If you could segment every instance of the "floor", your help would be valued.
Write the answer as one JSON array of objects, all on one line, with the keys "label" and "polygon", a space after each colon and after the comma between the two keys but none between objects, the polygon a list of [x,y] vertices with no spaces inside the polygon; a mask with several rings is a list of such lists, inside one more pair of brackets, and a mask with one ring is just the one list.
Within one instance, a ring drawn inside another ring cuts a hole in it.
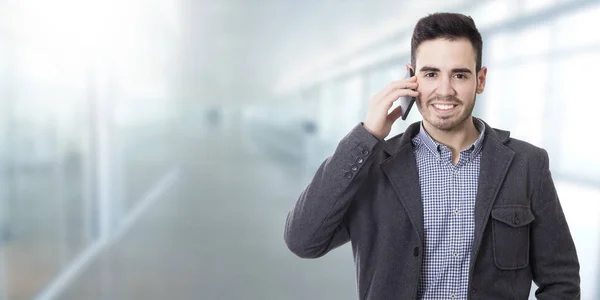
[{"label": "floor", "polygon": [[123,236],[99,255],[68,287],[58,298],[63,299],[322,299],[356,299],[353,260],[349,246],[345,246],[318,260],[305,260],[295,257],[284,244],[283,233],[286,214],[309,178],[303,173],[301,165],[287,164],[271,160],[248,140],[236,145],[227,141],[242,139],[232,136],[228,139],[211,131],[210,135],[195,136],[193,145],[187,144],[181,155],[179,180],[165,192]]}]

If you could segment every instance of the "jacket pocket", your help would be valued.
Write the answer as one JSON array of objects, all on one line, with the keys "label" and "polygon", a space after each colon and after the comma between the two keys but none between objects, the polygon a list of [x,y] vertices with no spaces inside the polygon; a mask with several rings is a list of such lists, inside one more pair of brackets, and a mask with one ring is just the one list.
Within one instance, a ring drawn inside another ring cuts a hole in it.
[{"label": "jacket pocket", "polygon": [[505,206],[492,208],[492,226],[494,257],[495,263],[498,268],[504,270],[514,270],[526,267],[529,263],[530,231],[530,224],[535,218],[533,214],[529,208],[524,206]]}]

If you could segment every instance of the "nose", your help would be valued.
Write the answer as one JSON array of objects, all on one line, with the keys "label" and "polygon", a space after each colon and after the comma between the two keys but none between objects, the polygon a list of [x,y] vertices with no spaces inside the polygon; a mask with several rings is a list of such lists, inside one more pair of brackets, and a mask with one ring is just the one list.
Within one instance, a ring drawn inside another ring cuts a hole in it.
[{"label": "nose", "polygon": [[440,96],[455,96],[456,92],[454,89],[452,85],[451,79],[447,76],[441,76],[439,82],[438,80],[437,94]]}]

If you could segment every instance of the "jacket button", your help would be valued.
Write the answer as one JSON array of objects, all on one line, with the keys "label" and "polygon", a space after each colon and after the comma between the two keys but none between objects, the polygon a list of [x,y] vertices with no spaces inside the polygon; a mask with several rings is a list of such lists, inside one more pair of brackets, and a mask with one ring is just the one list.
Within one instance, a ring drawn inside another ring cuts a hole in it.
[{"label": "jacket button", "polygon": [[519,225],[520,221],[519,217],[517,216],[515,216],[514,220],[514,224],[517,225]]},{"label": "jacket button", "polygon": [[362,164],[364,162],[363,158],[357,158],[356,162],[359,164]]},{"label": "jacket button", "polygon": [[346,178],[351,179],[352,177],[352,173],[350,172],[346,172],[345,175]]},{"label": "jacket button", "polygon": [[364,156],[368,156],[369,154],[370,153],[368,149],[364,149],[362,152],[362,153]]},{"label": "jacket button", "polygon": [[413,251],[413,254],[416,258],[419,254],[419,247],[415,247]]},{"label": "jacket button", "polygon": [[352,171],[356,171],[355,172],[359,169],[358,168],[356,165],[352,165],[351,167]]}]

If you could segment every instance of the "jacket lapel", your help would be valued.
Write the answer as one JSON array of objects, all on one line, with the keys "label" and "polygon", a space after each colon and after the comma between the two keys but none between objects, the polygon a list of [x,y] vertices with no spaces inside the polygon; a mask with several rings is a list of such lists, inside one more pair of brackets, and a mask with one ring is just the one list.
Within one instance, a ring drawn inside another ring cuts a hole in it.
[{"label": "jacket lapel", "polygon": [[418,171],[416,161],[411,142],[412,137],[417,134],[421,124],[418,122],[410,125],[402,136],[400,137],[399,146],[396,153],[381,163],[381,168],[389,180],[401,203],[407,212],[410,219],[417,230],[422,242],[424,237],[423,220],[423,210],[422,205]]},{"label": "jacket lapel", "polygon": [[503,145],[508,139],[509,133],[505,131],[495,130],[485,123],[486,131],[481,156],[480,172],[478,182],[478,189],[476,197],[474,219],[475,217],[475,228],[470,267],[473,268],[482,239],[483,233],[487,224],[492,206],[507,173],[514,156],[514,151]]}]

